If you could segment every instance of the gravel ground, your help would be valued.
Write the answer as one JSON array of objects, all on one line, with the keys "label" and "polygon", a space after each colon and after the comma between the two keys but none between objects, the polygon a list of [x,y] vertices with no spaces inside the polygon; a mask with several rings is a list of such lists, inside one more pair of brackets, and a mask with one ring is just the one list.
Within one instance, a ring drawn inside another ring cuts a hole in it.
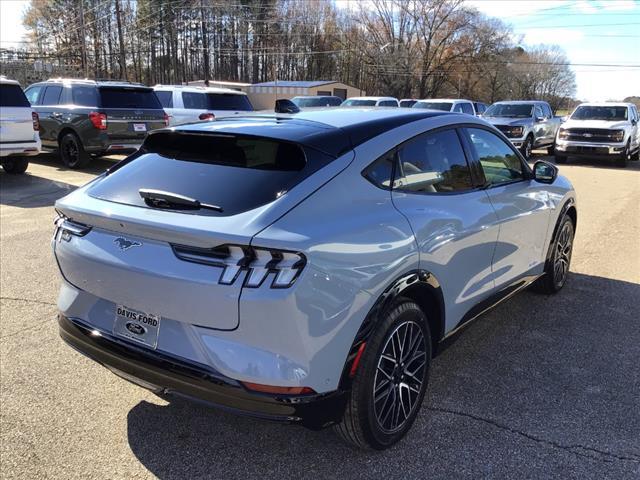
[{"label": "gravel ground", "polygon": [[108,160],[97,160],[88,172],[65,171],[53,157],[42,157],[30,165],[27,176],[0,175],[1,316],[0,325],[0,470],[2,478],[243,478],[591,478],[640,479],[640,173],[640,162],[624,170],[588,161],[561,166],[561,171],[573,181],[578,194],[579,219],[571,275],[563,292],[551,298],[524,291],[474,323],[434,361],[429,389],[421,413],[409,436],[396,447],[381,453],[365,453],[345,447],[330,430],[317,432],[238,417],[177,399],[169,402],[122,380],[68,348],[58,337],[55,304],[59,280],[49,243],[52,232],[53,202],[113,163]]}]

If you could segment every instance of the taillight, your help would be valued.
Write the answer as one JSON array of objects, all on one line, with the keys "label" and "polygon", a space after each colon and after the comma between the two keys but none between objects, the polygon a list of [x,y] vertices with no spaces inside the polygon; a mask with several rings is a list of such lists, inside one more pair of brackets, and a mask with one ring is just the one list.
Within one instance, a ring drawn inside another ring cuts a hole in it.
[{"label": "taillight", "polygon": [[105,113],[95,112],[89,112],[89,118],[95,128],[101,130],[107,130],[107,116]]},{"label": "taillight", "polygon": [[32,116],[33,128],[34,131],[39,131],[40,126],[39,121],[39,117],[37,113],[36,112],[32,112]]},{"label": "taillight", "polygon": [[168,126],[169,126],[169,116],[165,111],[164,116],[164,123],[165,127]]},{"label": "taillight", "polygon": [[203,113],[199,115],[199,120],[204,121],[211,121],[215,120],[215,115],[212,113]]},{"label": "taillight", "polygon": [[236,282],[242,271],[247,271],[243,286],[250,288],[259,288],[267,278],[271,278],[271,288],[288,288],[294,283],[306,264],[306,259],[302,254],[272,249],[255,248],[246,246],[226,245],[212,249],[205,249],[193,247],[173,245],[173,250],[176,256],[185,261],[221,267],[224,268],[219,279],[219,284],[230,285]]}]

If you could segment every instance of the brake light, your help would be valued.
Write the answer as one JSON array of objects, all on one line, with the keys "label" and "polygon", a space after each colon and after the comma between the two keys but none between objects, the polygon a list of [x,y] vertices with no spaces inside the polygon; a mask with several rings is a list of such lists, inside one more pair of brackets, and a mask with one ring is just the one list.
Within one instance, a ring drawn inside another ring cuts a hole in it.
[{"label": "brake light", "polygon": [[272,249],[267,249],[233,245],[225,245],[212,249],[207,249],[184,246],[172,245],[174,254],[182,260],[190,262],[215,266],[224,268],[218,280],[220,284],[231,285],[237,280],[243,270],[247,272],[244,282],[244,286],[250,288],[259,288],[267,278],[271,276],[271,288],[288,288],[294,283],[306,264],[306,259],[303,254]]},{"label": "brake light", "polygon": [[39,121],[39,117],[37,113],[36,112],[32,112],[32,116],[33,128],[34,131],[39,131],[40,126]]},{"label": "brake light", "polygon": [[199,115],[199,120],[204,121],[211,121],[215,120],[215,115],[212,113],[203,113]]},{"label": "brake light", "polygon": [[169,126],[169,116],[165,111],[164,116],[164,123],[165,127]]},{"label": "brake light", "polygon": [[101,130],[107,130],[107,116],[105,113],[95,112],[89,112],[89,118],[94,127],[95,128]]},{"label": "brake light", "polygon": [[308,387],[288,387],[267,385],[259,384],[248,382],[240,382],[248,389],[256,392],[265,393],[287,395],[307,395],[317,393],[312,388]]}]

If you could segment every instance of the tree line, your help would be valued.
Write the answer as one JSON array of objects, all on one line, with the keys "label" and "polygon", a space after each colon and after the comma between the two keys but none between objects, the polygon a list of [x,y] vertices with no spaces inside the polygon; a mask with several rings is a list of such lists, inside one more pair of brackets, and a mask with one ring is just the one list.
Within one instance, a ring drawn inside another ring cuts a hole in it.
[{"label": "tree line", "polygon": [[207,79],[255,83],[274,80],[336,80],[353,85],[373,95],[382,94],[405,98],[459,97],[491,102],[502,99],[535,98],[548,100],[556,109],[575,94],[575,79],[563,50],[553,45],[524,46],[507,25],[466,5],[463,0],[372,0],[338,5],[329,0],[32,0],[24,16],[24,23],[29,32],[28,57],[73,67],[89,78],[123,79],[150,84],[163,83],[170,84]]}]

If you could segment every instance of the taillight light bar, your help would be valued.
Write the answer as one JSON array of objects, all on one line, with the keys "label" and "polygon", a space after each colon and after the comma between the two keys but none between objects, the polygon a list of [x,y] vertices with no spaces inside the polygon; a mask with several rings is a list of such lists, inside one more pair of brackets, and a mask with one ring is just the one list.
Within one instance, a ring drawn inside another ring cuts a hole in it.
[{"label": "taillight light bar", "polygon": [[91,227],[71,220],[60,214],[59,213],[54,222],[56,229],[53,237],[58,240],[63,240],[68,242],[71,238],[71,236],[75,236],[80,237],[84,236],[91,231]]},{"label": "taillight light bar", "polygon": [[88,115],[91,122],[94,128],[101,130],[107,130],[107,116],[105,113],[97,112],[90,112]]},{"label": "taillight light bar", "polygon": [[35,131],[39,131],[40,127],[39,118],[38,113],[34,112],[32,112],[32,116],[33,130]]},{"label": "taillight light bar", "polygon": [[215,120],[215,115],[212,113],[203,113],[198,116],[199,120],[204,121],[211,121]]},{"label": "taillight light bar", "polygon": [[181,260],[224,268],[219,278],[219,283],[225,285],[232,285],[237,281],[241,273],[245,271],[244,287],[257,288],[261,286],[267,278],[272,277],[271,288],[288,288],[294,283],[306,264],[306,258],[301,253],[272,249],[258,248],[247,246],[225,245],[211,249],[173,245],[174,254]]}]

